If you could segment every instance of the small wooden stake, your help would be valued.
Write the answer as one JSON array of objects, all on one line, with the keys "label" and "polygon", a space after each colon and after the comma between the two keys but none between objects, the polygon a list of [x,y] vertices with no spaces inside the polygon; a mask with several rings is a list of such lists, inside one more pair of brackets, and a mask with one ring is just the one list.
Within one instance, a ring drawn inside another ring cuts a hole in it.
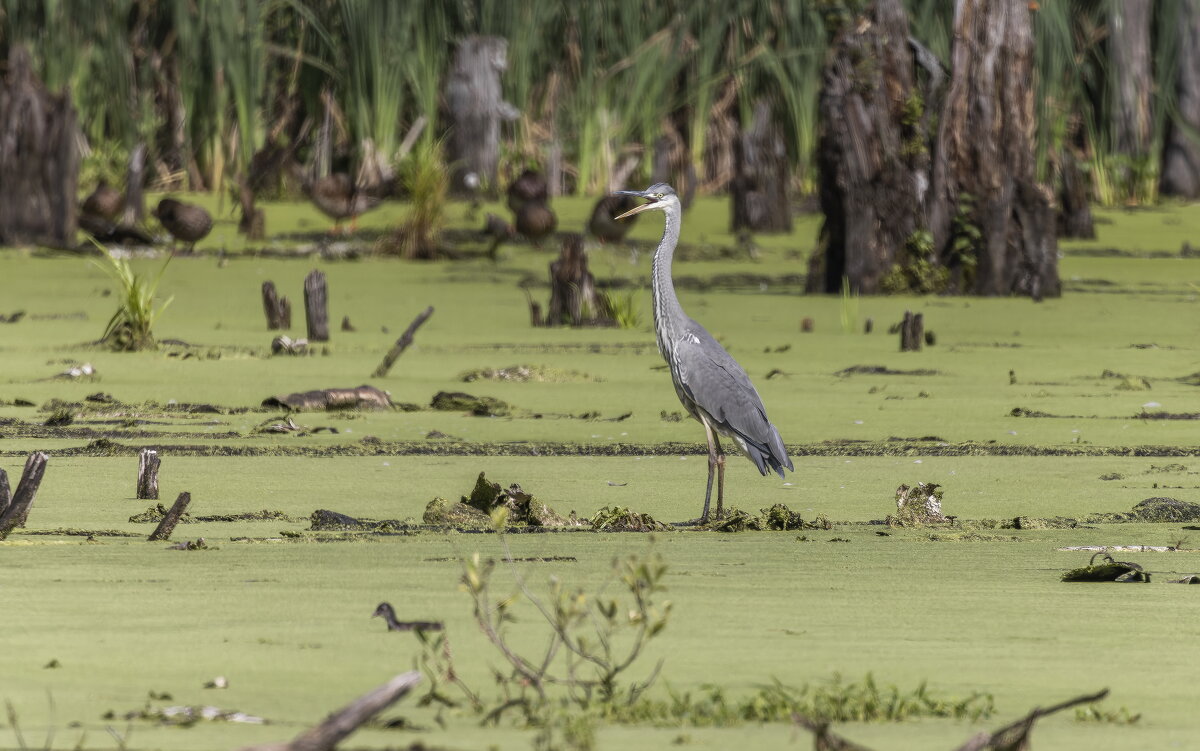
[{"label": "small wooden stake", "polygon": [[148,541],[163,541],[168,540],[190,502],[191,497],[189,492],[182,492],[152,534],[148,537]]},{"label": "small wooden stake", "polygon": [[305,280],[304,291],[307,331],[307,337],[309,341],[329,341],[327,302],[327,287],[325,274],[317,269],[309,273]]},{"label": "small wooden stake", "polygon": [[155,500],[159,499],[158,480],[158,471],[161,461],[155,449],[142,449],[139,455],[139,466],[136,493],[137,499],[146,499]]},{"label": "small wooden stake", "polygon": [[411,344],[416,331],[434,312],[434,308],[430,306],[415,318],[409,326],[385,356],[383,360],[373,373],[372,377],[379,378],[384,377],[390,370],[396,360]]},{"label": "small wooden stake", "polygon": [[0,515],[0,540],[4,540],[14,527],[23,526],[36,496],[45,471],[48,455],[42,452],[35,452],[28,457],[23,473],[16,490],[7,506]]},{"label": "small wooden stake", "polygon": [[286,330],[291,328],[291,307],[288,298],[278,296],[276,288],[272,281],[265,281],[262,286],[262,297],[268,330]]}]

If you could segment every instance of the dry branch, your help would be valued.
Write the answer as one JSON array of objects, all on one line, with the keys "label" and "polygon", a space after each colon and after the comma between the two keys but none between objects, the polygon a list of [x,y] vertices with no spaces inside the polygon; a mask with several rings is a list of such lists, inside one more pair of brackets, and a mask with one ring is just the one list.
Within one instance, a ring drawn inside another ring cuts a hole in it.
[{"label": "dry branch", "polygon": [[0,514],[0,540],[4,540],[14,527],[23,526],[36,496],[45,471],[48,455],[41,452],[35,452],[28,457],[22,476],[6,508]]},{"label": "dry branch", "polygon": [[375,378],[385,377],[397,359],[411,344],[416,331],[434,312],[434,308],[430,306],[413,320],[405,331],[385,356],[383,360],[371,375]]},{"label": "dry branch", "polygon": [[191,497],[189,492],[182,492],[173,505],[153,532],[148,538],[149,541],[163,541],[168,540],[190,502]]},{"label": "dry branch", "polygon": [[294,410],[324,410],[366,408],[389,408],[392,404],[387,393],[367,384],[356,388],[334,388],[295,393],[267,398],[261,404],[266,407],[277,407]]},{"label": "dry branch", "polygon": [[409,693],[422,678],[419,672],[411,671],[396,676],[386,683],[363,695],[348,705],[330,715],[319,725],[303,733],[288,743],[270,744],[245,748],[241,751],[329,751],[373,717]]}]

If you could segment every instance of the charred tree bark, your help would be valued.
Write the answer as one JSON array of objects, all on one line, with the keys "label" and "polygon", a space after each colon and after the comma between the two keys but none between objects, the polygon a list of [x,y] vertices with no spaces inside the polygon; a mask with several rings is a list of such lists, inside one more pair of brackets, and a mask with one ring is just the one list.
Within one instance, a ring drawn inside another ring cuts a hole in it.
[{"label": "charred tree bark", "polygon": [[603,313],[606,309],[596,289],[594,278],[588,269],[587,255],[584,250],[582,235],[570,234],[564,237],[560,257],[549,265],[551,290],[551,295],[545,320],[545,326],[556,326],[568,322],[574,326],[599,324],[604,320]]},{"label": "charred tree bark", "polygon": [[845,276],[854,292],[879,293],[884,276],[897,264],[905,260],[901,253],[921,226],[929,159],[923,117],[924,101],[916,85],[906,15],[900,0],[879,0],[870,6],[863,22],[853,18],[834,33],[825,67],[819,105],[818,161],[820,202],[825,218],[807,283],[811,292],[839,292]]},{"label": "charred tree bark", "polygon": [[734,175],[731,185],[732,211],[731,232],[743,229],[758,232],[791,232],[792,220],[788,197],[789,168],[786,145],[780,130],[774,121],[771,104],[767,99],[759,99],[754,105],[752,122],[748,128],[743,128],[734,141]]},{"label": "charred tree bark", "polygon": [[314,270],[305,278],[304,295],[307,330],[307,337],[309,341],[329,341],[326,278],[322,271]]},{"label": "charred tree bark", "polygon": [[413,320],[405,331],[385,356],[383,360],[373,373],[371,377],[380,378],[386,376],[397,359],[411,344],[417,330],[434,313],[434,308],[430,306]]},{"label": "charred tree bark", "polygon": [[179,522],[187,507],[190,503],[191,497],[189,492],[182,492],[149,537],[147,541],[164,541],[169,539],[175,527]]},{"label": "charred tree bark", "polygon": [[922,313],[914,314],[910,311],[906,311],[900,326],[900,352],[921,351],[925,338]]},{"label": "charred tree bark", "polygon": [[0,540],[4,540],[13,528],[24,525],[41,483],[49,457],[46,453],[36,452],[29,456],[20,480],[7,506],[0,514]]},{"label": "charred tree bark", "polygon": [[268,330],[287,330],[291,328],[291,306],[288,298],[279,296],[273,282],[268,280],[262,284],[262,297]]},{"label": "charred tree bark", "polygon": [[159,496],[158,481],[158,472],[161,461],[156,450],[150,449],[142,449],[139,455],[139,466],[136,491],[136,499],[158,500]]},{"label": "charred tree bark", "polygon": [[1177,7],[1177,32],[1179,36],[1179,62],[1177,71],[1176,94],[1178,112],[1168,123],[1163,149],[1160,192],[1165,195],[1173,195],[1193,199],[1200,197],[1200,0],[1180,0]]},{"label": "charred tree bark", "polygon": [[451,125],[448,140],[448,163],[453,165],[450,190],[457,195],[469,195],[473,192],[467,175],[474,175],[478,183],[494,194],[498,180],[500,125],[502,120],[514,120],[519,112],[502,98],[500,76],[507,68],[507,41],[500,37],[470,36],[460,42],[456,50],[447,80],[445,96]]},{"label": "charred tree bark", "polygon": [[[951,76],[935,140],[928,225],[942,265],[950,269],[961,290],[981,295],[1023,294],[1036,299],[1060,294],[1055,223],[1048,189],[1036,182],[1034,152],[1033,61],[1034,43],[1028,5],[1005,0],[957,0],[953,38]],[[974,266],[974,278],[966,271]]]},{"label": "charred tree bark", "polygon": [[50,95],[35,75],[29,53],[22,46],[13,46],[9,52],[7,77],[0,89],[0,239],[2,245],[34,243],[66,248],[73,244],[77,220],[76,210],[79,157],[77,146],[77,115],[67,95]]},{"label": "charred tree bark", "polygon": [[1109,4],[1109,25],[1108,54],[1112,72],[1109,89],[1112,100],[1112,112],[1116,151],[1135,161],[1147,159],[1152,136],[1152,122],[1150,100],[1153,84],[1151,38],[1153,3],[1149,0],[1122,0]]}]

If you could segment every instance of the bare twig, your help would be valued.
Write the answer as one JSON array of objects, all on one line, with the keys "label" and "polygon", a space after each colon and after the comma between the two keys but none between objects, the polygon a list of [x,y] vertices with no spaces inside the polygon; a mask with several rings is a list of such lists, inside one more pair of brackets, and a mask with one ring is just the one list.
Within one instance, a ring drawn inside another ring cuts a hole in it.
[{"label": "bare twig", "polygon": [[405,331],[385,356],[383,360],[373,373],[371,377],[378,378],[386,376],[397,359],[411,344],[416,331],[434,312],[434,308],[430,306],[413,320]]}]

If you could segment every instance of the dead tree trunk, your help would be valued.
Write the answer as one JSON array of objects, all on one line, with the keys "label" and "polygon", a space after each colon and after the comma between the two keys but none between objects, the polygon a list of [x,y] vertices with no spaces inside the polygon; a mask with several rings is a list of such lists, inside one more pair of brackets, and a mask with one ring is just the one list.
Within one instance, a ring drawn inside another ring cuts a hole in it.
[{"label": "dead tree trunk", "polygon": [[906,311],[900,326],[900,352],[921,351],[924,340],[923,314],[919,313],[914,314],[910,311]]},{"label": "dead tree trunk", "polygon": [[145,177],[147,150],[144,143],[140,142],[135,145],[130,154],[127,169],[126,189],[124,196],[124,204],[121,222],[128,226],[136,226],[145,218],[145,205],[143,188]]},{"label": "dead tree trunk", "polygon": [[793,226],[788,196],[789,167],[785,140],[774,120],[771,103],[766,99],[760,99],[754,103],[752,122],[737,135],[734,144],[734,175],[731,185],[732,211],[731,232],[745,229],[756,232],[790,232]]},{"label": "dead tree trunk", "polygon": [[1152,134],[1151,97],[1153,86],[1151,39],[1153,4],[1151,0],[1123,0],[1109,4],[1109,34],[1107,50],[1112,72],[1109,83],[1116,151],[1128,157],[1133,165],[1148,158]]},{"label": "dead tree trunk", "polygon": [[452,165],[451,191],[459,196],[473,194],[468,175],[474,175],[475,184],[484,186],[491,193],[495,192],[498,180],[497,167],[499,159],[500,124],[502,120],[513,120],[520,114],[513,106],[502,99],[500,76],[507,68],[507,41],[501,37],[469,36],[458,44],[447,80],[445,95],[450,122],[447,162]]},{"label": "dead tree trunk", "polygon": [[7,77],[0,88],[0,238],[0,245],[35,243],[68,248],[74,242],[79,164],[76,114],[67,95],[50,95],[34,74],[29,53],[18,44],[9,51]]},{"label": "dead tree trunk", "polygon": [[287,330],[291,328],[291,307],[288,298],[279,296],[273,282],[268,280],[262,284],[262,297],[268,330]]},{"label": "dead tree trunk", "polygon": [[179,522],[190,503],[191,497],[189,492],[182,492],[149,537],[147,541],[164,541],[169,539],[175,527]]},{"label": "dead tree trunk", "polygon": [[569,234],[564,237],[560,257],[549,264],[551,295],[545,320],[545,326],[557,326],[568,322],[573,326],[601,324],[605,319],[604,313],[606,309],[596,289],[594,277],[589,271],[582,235]]},{"label": "dead tree trunk", "polygon": [[46,453],[36,452],[29,456],[17,487],[5,509],[0,514],[0,540],[4,540],[13,528],[24,525],[41,483],[49,457]]},{"label": "dead tree trunk", "polygon": [[929,159],[924,123],[924,101],[916,86],[906,14],[900,0],[879,0],[868,7],[866,19],[850,19],[833,33],[819,100],[818,166],[820,203],[825,216],[808,281],[809,291],[830,293],[840,291],[845,276],[853,292],[874,293],[881,291],[881,282],[896,264],[905,262],[904,252],[923,223],[921,213]]},{"label": "dead tree trunk", "polygon": [[1200,197],[1200,0],[1181,0],[1177,7],[1176,29],[1179,36],[1179,49],[1176,87],[1177,113],[1168,123],[1163,150],[1159,190],[1162,194],[1194,199]]},{"label": "dead tree trunk", "polygon": [[416,331],[434,313],[434,308],[430,306],[413,320],[405,331],[385,356],[383,360],[373,373],[371,377],[380,378],[386,376],[400,355],[411,345]]},{"label": "dead tree trunk", "polygon": [[309,341],[329,341],[326,277],[320,270],[314,270],[305,278],[304,294],[307,330],[307,337]]},{"label": "dead tree trunk", "polygon": [[136,499],[158,500],[159,496],[158,481],[158,472],[161,461],[156,450],[152,449],[142,449],[139,455],[139,465],[136,492]]},{"label": "dead tree trunk", "polygon": [[1060,294],[1055,223],[1048,189],[1036,182],[1034,152],[1033,59],[1034,47],[1029,6],[1007,0],[957,0],[954,25],[951,78],[939,121],[934,153],[928,225],[942,265],[950,269],[962,290],[981,295],[1027,294],[1036,300]]},{"label": "dead tree trunk", "polygon": [[1079,165],[1079,160],[1069,146],[1064,146],[1060,152],[1058,161],[1059,179],[1059,208],[1057,218],[1057,233],[1059,237],[1091,239],[1095,237],[1094,223],[1090,208],[1091,191],[1088,178]]}]

